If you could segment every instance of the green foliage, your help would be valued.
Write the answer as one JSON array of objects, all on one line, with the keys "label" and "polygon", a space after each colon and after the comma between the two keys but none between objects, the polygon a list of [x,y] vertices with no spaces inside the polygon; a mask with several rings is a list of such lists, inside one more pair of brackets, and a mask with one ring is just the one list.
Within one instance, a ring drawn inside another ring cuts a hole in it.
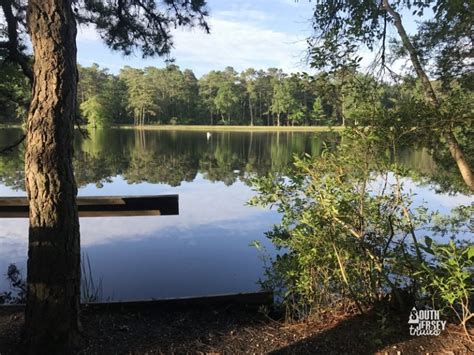
[{"label": "green foliage", "polygon": [[[423,63],[431,62],[431,74],[448,86],[451,81],[467,75],[472,71],[472,65],[466,64],[472,55],[469,43],[472,30],[472,22],[473,4],[468,1],[452,1],[430,0],[419,1],[403,0],[399,1],[385,0],[380,2],[351,0],[347,1],[330,0],[316,1],[313,17],[314,36],[310,39],[310,54],[312,58],[312,65],[317,68],[327,68],[332,71],[336,71],[342,68],[358,68],[360,61],[359,52],[364,46],[370,50],[379,52],[378,60],[382,67],[387,63],[389,54],[387,44],[391,41],[397,41],[398,35],[395,31],[391,32],[390,28],[394,23],[394,18],[387,10],[388,5],[398,13],[409,12],[418,26],[418,34],[410,39]],[[400,43],[392,49],[392,55],[396,58],[409,55],[404,45]],[[395,37],[391,36],[393,32]]]},{"label": "green foliage", "polygon": [[214,104],[217,110],[221,115],[223,123],[225,120],[225,116],[228,115],[228,120],[227,124],[230,124],[231,114],[234,110],[239,101],[238,93],[236,92],[237,88],[235,84],[231,82],[223,82],[219,87],[216,96],[214,100]]},{"label": "green foliage", "polygon": [[472,63],[468,62],[472,59],[472,46],[466,45],[472,38],[472,18],[474,10],[474,4],[470,1],[438,1],[433,8],[434,16],[422,22],[418,31],[418,35],[414,37],[419,52],[425,60],[431,60],[434,64],[432,67],[433,74],[442,81],[443,88],[446,90],[450,89],[454,80],[459,80],[465,88],[473,89],[472,67]]},{"label": "green foliage", "polygon": [[89,125],[94,128],[98,127],[102,127],[106,125],[106,117],[107,113],[105,105],[103,101],[96,95],[89,98],[85,101],[81,103],[80,108],[83,117],[87,119]]},{"label": "green foliage", "polygon": [[312,109],[312,119],[316,121],[318,123],[322,123],[326,117],[325,113],[323,109],[322,100],[319,98],[318,98],[314,101]]},{"label": "green foliage", "polygon": [[[425,115],[429,113],[430,123],[423,125],[423,132],[440,140],[446,139],[444,151],[448,149],[463,173],[466,184],[472,189],[472,182],[469,177],[472,173],[472,163],[464,158],[463,148],[459,143],[454,131],[456,127],[452,116],[447,119],[443,107],[441,96],[436,90],[439,83],[431,83],[424,67],[431,71],[432,76],[440,82],[442,91],[450,93],[453,84],[460,84],[466,91],[472,91],[472,66],[470,62],[472,56],[472,4],[465,1],[445,1],[433,0],[419,1],[403,0],[399,1],[383,0],[378,3],[371,1],[347,1],[327,0],[316,2],[313,21],[315,34],[310,41],[310,54],[312,58],[312,65],[317,68],[328,68],[332,72],[357,69],[360,59],[357,54],[364,46],[372,51],[379,50],[372,65],[380,68],[379,74],[387,74],[397,81],[400,77],[387,66],[388,49],[387,42],[395,43],[392,48],[393,59],[404,57],[409,58],[422,87],[423,98],[413,97],[408,107]],[[405,30],[401,14],[402,10],[410,10],[413,17],[420,18],[418,35],[410,37]],[[392,39],[389,29],[393,24],[398,35]],[[432,16],[424,17],[426,8],[432,10]],[[412,125],[419,125],[418,120],[411,118]],[[368,99],[369,107],[377,108]],[[468,120],[472,121],[472,109]]]},{"label": "green foliage", "polygon": [[181,0],[169,0],[157,2],[153,0],[133,1],[108,1],[86,0],[79,3],[80,11],[75,12],[79,24],[93,24],[107,45],[114,50],[118,50],[127,55],[133,54],[134,49],[139,49],[145,57],[168,54],[172,45],[172,37],[170,33],[170,27],[175,28],[179,26],[188,27],[198,26],[204,28],[208,33],[209,29],[205,20],[207,16],[206,1],[202,0],[185,1]]},{"label": "green foliage", "polygon": [[[100,116],[100,121],[105,124],[130,123],[141,125],[148,123],[179,124],[255,124],[278,125],[341,124],[343,90],[352,90],[340,83],[356,74],[355,72],[333,75],[320,74],[315,77],[302,72],[289,76],[275,68],[257,71],[251,68],[245,70],[239,74],[231,66],[222,71],[211,71],[198,80],[192,71],[187,69],[183,71],[176,65],[170,63],[164,68],[148,67],[142,70],[129,67],[121,69],[119,75],[113,75],[95,63],[90,67],[79,67],[78,103],[89,112],[78,112],[87,118]],[[314,119],[313,106],[318,99],[318,115],[319,119]],[[85,104],[89,99],[96,102]]]},{"label": "green foliage", "polygon": [[[255,185],[260,195],[251,202],[265,206],[274,205],[283,215],[281,224],[267,235],[276,246],[287,251],[274,261],[274,275],[284,287],[282,296],[290,314],[299,316],[319,307],[328,306],[338,298],[350,298],[362,309],[381,299],[387,290],[402,286],[411,287],[413,283],[405,277],[412,261],[410,257],[399,258],[403,251],[409,254],[413,246],[406,242],[404,237],[413,226],[404,215],[401,206],[409,196],[399,195],[398,185],[388,183],[388,157],[375,138],[370,133],[357,141],[351,131],[343,138],[347,141],[337,154],[326,152],[319,158],[306,157],[302,159],[296,158],[294,169],[287,179],[276,177],[256,180]],[[385,188],[373,189],[378,176],[371,174],[374,155],[382,158],[382,162],[377,167],[377,171],[384,174]]]},{"label": "green foliage", "polygon": [[[419,270],[427,261],[426,251],[418,241],[420,231],[430,228],[436,232],[443,217],[422,207],[412,207],[411,195],[404,192],[403,178],[408,172],[393,159],[396,154],[394,150],[403,130],[393,126],[358,129],[347,129],[342,135],[342,142],[336,152],[325,151],[320,157],[295,157],[294,169],[285,176],[277,175],[256,179],[252,182],[259,193],[250,203],[266,206],[274,206],[282,215],[282,222],[266,234],[280,251],[267,270],[267,279],[262,282],[265,287],[273,288],[278,292],[289,315],[297,318],[329,308],[339,300],[351,300],[361,312],[392,295],[401,308],[411,307],[420,294],[420,288],[428,285],[425,279],[420,277]],[[454,211],[451,223],[461,229],[460,220]],[[407,304],[405,292],[410,294],[412,304]],[[459,207],[460,217],[470,214]],[[473,250],[471,245],[464,255],[471,255]],[[462,277],[472,277],[472,271]],[[441,265],[444,259],[440,259],[436,261]],[[460,295],[456,294],[455,299],[459,300]]]},{"label": "green foliage", "polygon": [[[431,257],[422,264],[422,269],[419,273],[425,293],[433,299],[434,307],[444,309],[448,308],[454,313],[468,334],[467,329],[467,322],[474,317],[470,301],[474,295],[474,245],[470,244],[466,245],[458,245],[452,240],[447,244],[439,244],[427,237],[423,248]],[[454,222],[457,226],[460,220]],[[472,213],[474,208],[470,208]]]},{"label": "green foliage", "polygon": [[31,94],[31,90],[27,79],[16,64],[12,63],[5,58],[0,50],[0,106],[2,109],[0,112],[0,123],[4,122],[15,123],[20,123],[25,121]]},{"label": "green foliage", "polygon": [[280,116],[285,113],[289,112],[290,108],[292,104],[292,98],[291,94],[289,90],[289,86],[285,84],[286,82],[278,81],[274,87],[272,103],[271,108],[271,112],[277,115],[277,125],[280,126]]}]

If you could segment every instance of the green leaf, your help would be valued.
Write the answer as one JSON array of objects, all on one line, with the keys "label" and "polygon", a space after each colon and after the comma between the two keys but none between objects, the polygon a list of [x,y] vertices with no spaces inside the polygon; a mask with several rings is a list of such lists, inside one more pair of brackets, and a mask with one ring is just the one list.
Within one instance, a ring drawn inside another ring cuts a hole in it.
[{"label": "green leaf", "polygon": [[474,258],[474,245],[470,245],[468,248],[468,252],[467,253],[468,259],[470,259]]}]

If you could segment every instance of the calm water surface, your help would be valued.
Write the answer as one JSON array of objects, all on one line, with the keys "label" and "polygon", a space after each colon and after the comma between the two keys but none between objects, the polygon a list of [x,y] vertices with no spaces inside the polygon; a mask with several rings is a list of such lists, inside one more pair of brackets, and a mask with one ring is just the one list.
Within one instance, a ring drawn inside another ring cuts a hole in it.
[{"label": "calm water surface", "polygon": [[[143,195],[180,194],[180,216],[100,218],[81,218],[82,252],[89,259],[96,283],[102,281],[102,299],[125,300],[189,296],[258,291],[257,282],[263,271],[258,252],[248,244],[258,239],[272,252],[272,247],[263,234],[281,219],[275,211],[247,206],[246,203],[254,194],[249,184],[249,177],[274,172],[283,172],[291,163],[293,155],[302,153],[319,154],[325,144],[333,147],[337,142],[337,136],[329,134],[301,133],[264,133],[214,132],[208,140],[205,132],[167,131],[141,131],[111,129],[92,132],[90,139],[76,138],[75,172],[80,196],[114,195]],[[5,273],[9,263],[16,263],[26,275],[27,219],[0,219],[0,274]],[[22,150],[7,157],[0,157],[0,196],[13,196],[24,195]],[[459,203],[473,203],[474,198],[463,195],[436,194],[434,189],[407,181],[406,185],[417,194],[415,198],[418,202],[425,201],[432,207],[446,212]],[[405,164],[422,172],[428,172],[437,168],[425,150],[414,150],[403,154],[400,158]],[[0,145],[12,142],[22,133],[16,129],[0,129]],[[0,291],[8,288],[6,280],[0,276]]]}]

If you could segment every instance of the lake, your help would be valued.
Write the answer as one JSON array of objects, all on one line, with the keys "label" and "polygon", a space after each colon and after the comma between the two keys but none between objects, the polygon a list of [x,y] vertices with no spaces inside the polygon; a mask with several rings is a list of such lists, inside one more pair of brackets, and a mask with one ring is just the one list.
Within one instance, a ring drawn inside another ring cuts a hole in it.
[{"label": "lake", "polygon": [[[281,219],[276,211],[245,205],[254,194],[249,183],[249,177],[271,172],[282,173],[290,166],[294,154],[320,154],[324,146],[334,147],[338,141],[337,134],[302,132],[215,132],[208,138],[205,131],[192,131],[104,129],[92,131],[89,140],[77,135],[75,142],[76,155],[74,165],[80,196],[179,194],[180,216],[100,218],[81,218],[81,239],[83,256],[89,260],[96,284],[101,283],[102,299],[114,301],[193,296],[258,291],[259,287],[257,282],[264,272],[258,251],[248,245],[258,239],[270,252],[274,250],[265,237],[265,232]],[[9,263],[16,263],[26,276],[26,262],[28,221],[24,219],[0,219],[0,273],[5,274]],[[0,196],[24,196],[22,150],[0,158]],[[415,202],[426,201],[431,208],[447,212],[458,204],[474,203],[474,197],[460,194],[437,193],[432,186],[420,186],[410,180],[405,185],[416,193]],[[414,149],[402,153],[399,158],[405,165],[422,173],[430,173],[437,168],[426,149]],[[13,142],[22,134],[20,129],[0,129],[0,146]],[[8,282],[0,277],[0,291],[8,289]]]}]

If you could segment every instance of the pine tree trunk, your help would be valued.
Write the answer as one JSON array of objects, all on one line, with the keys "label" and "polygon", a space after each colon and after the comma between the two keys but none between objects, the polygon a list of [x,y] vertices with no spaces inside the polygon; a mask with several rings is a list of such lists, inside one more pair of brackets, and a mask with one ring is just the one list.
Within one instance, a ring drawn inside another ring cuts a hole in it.
[{"label": "pine tree trunk", "polygon": [[77,82],[76,53],[76,24],[71,8],[71,2],[67,0],[30,0],[28,8],[28,27],[31,38],[35,60],[33,93],[27,121],[27,145],[25,157],[26,188],[29,200],[29,238],[27,283],[28,287],[24,339],[26,353],[42,354],[71,353],[79,335],[80,273],[80,244],[79,223],[76,202],[77,190],[72,168],[74,122]]},{"label": "pine tree trunk", "polygon": [[[408,52],[416,73],[422,84],[425,98],[428,104],[429,104],[436,109],[439,109],[440,104],[432,85],[422,66],[417,53],[408,36],[401,20],[400,14],[393,9],[387,0],[383,0],[383,5],[386,10],[394,20],[394,24],[405,48]],[[470,166],[464,155],[462,150],[451,128],[447,127],[442,134],[447,144],[452,157],[455,161],[462,176],[467,186],[472,190],[474,190],[474,175]]]}]

